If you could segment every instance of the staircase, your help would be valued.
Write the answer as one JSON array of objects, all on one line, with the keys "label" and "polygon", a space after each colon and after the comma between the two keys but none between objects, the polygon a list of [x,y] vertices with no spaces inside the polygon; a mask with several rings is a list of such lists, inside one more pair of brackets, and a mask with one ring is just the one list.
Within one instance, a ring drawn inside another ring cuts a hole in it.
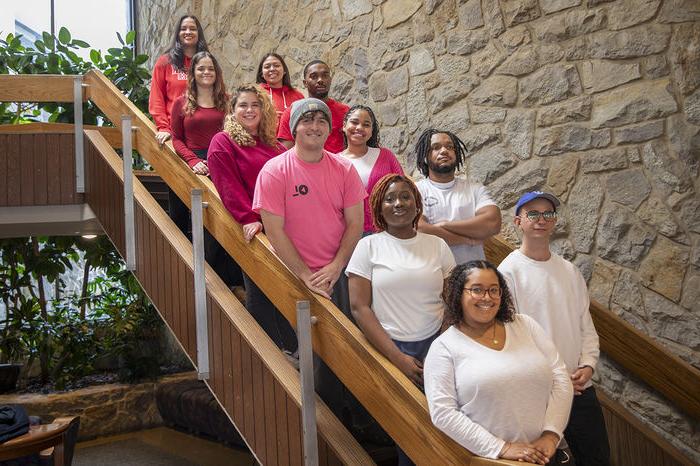
[{"label": "staircase", "polygon": [[[424,395],[366,341],[360,332],[330,301],[312,294],[276,257],[262,234],[246,245],[240,226],[229,216],[209,179],[195,175],[179,158],[168,143],[162,149],[154,139],[155,127],[100,72],[92,71],[82,77],[86,98],[98,106],[116,126],[124,114],[131,117],[134,148],[146,159],[163,181],[189,206],[191,189],[201,189],[208,206],[204,213],[204,225],[288,319],[295,326],[295,303],[307,299],[318,322],[312,329],[313,349],[417,464],[505,465],[522,464],[473,456],[431,425]],[[210,374],[206,383],[261,464],[302,464],[304,459],[301,423],[301,393],[298,374],[219,278],[208,266],[205,273],[208,317]],[[113,149],[121,144],[116,128],[83,128],[85,193],[76,193],[75,142],[72,125],[39,125],[16,128],[0,127],[0,207],[88,204],[122,256],[126,255],[122,161]],[[186,353],[196,363],[196,335],[192,244],[180,233],[160,205],[138,179],[154,181],[153,174],[133,178],[136,249],[136,268],[133,272]],[[700,418],[700,372],[673,355],[605,309],[593,303],[591,311],[600,334],[602,350],[695,419]],[[616,465],[648,464],[648,458],[659,458],[653,464],[672,465],[689,464],[689,460],[603,393],[603,403]],[[317,397],[319,464],[372,464],[372,459]],[[0,101],[28,101],[73,102],[73,76],[0,76]],[[486,246],[488,257],[497,264],[513,248],[496,238]]]}]

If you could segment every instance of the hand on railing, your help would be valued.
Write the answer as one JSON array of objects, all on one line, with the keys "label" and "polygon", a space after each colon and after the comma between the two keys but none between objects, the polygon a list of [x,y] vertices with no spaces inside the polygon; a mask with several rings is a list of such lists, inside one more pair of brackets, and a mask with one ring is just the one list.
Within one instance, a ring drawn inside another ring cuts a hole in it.
[{"label": "hand on railing", "polygon": [[171,134],[169,132],[163,131],[158,131],[155,136],[156,139],[161,146],[168,140],[171,138]]}]

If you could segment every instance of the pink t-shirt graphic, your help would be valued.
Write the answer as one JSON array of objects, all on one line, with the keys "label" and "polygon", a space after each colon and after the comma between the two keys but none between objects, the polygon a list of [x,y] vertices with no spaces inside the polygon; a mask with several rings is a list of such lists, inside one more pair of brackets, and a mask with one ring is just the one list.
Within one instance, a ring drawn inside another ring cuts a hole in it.
[{"label": "pink t-shirt graphic", "polygon": [[316,271],[331,262],[337,253],[345,228],[344,209],[363,201],[367,195],[359,176],[350,162],[342,157],[325,151],[321,161],[314,163],[305,162],[298,157],[294,148],[266,163],[257,179],[252,208],[258,213],[261,209],[284,218],[284,230],[298,252],[301,258],[312,271]]}]

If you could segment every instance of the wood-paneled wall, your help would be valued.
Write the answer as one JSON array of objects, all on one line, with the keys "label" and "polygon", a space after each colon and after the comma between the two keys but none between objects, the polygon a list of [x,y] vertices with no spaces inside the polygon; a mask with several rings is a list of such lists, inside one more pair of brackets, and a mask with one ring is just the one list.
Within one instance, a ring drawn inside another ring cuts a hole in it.
[{"label": "wood-paneled wall", "polygon": [[2,150],[0,160],[0,207],[58,205],[82,204],[83,200],[82,194],[76,194],[74,143],[73,134],[0,134],[0,146]]},{"label": "wood-paneled wall", "polygon": [[[297,373],[249,314],[208,266],[206,273],[210,363],[210,376],[207,383],[262,465],[301,465],[303,461],[299,382]],[[165,321],[191,359],[196,363],[196,334],[192,253],[191,245],[140,183],[134,179],[137,264],[136,276]],[[125,255],[123,185],[121,174],[121,162],[98,132],[89,132],[85,139],[86,159],[86,200],[121,254]],[[321,402],[317,400],[318,434],[320,465],[349,464],[373,464],[371,459]]]}]

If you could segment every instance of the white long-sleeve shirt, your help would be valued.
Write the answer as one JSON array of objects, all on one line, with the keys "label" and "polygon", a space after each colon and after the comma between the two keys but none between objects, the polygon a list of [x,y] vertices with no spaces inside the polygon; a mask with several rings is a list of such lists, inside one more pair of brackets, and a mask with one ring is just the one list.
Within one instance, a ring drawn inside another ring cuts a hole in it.
[{"label": "white long-sleeve shirt", "polygon": [[[595,370],[599,355],[599,339],[589,312],[589,297],[587,287],[583,276],[575,265],[552,252],[550,259],[546,261],[537,261],[526,256],[519,250],[515,250],[506,257],[497,269],[505,276],[518,312],[531,316],[539,323],[552,340],[564,361],[570,374],[580,367],[588,365]],[[592,385],[590,380],[585,387]]]},{"label": "white long-sleeve shirt", "polygon": [[533,319],[523,315],[516,315],[514,321],[505,324],[506,338],[502,350],[494,350],[478,343],[453,326],[434,341],[424,362],[424,382],[431,418],[435,426],[473,453],[483,457],[496,458],[506,442],[533,442],[546,430],[554,432],[561,436],[567,424],[573,393],[573,388],[565,366],[550,339]]}]

